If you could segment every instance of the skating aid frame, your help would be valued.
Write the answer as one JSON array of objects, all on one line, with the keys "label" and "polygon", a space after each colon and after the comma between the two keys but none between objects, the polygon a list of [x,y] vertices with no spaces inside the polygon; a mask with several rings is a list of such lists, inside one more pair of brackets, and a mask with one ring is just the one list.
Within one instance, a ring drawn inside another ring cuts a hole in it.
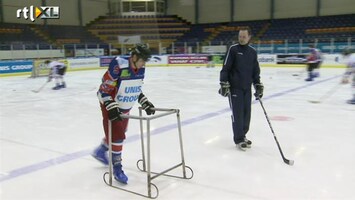
[{"label": "skating aid frame", "polygon": [[[104,182],[109,186],[121,190],[134,194],[145,197],[153,199],[157,198],[159,195],[159,188],[151,181],[162,175],[170,177],[185,179],[191,179],[194,175],[193,171],[190,167],[185,165],[185,161],[183,147],[181,126],[180,117],[180,109],[154,108],[155,112],[164,112],[151,116],[143,116],[142,112],[142,108],[140,106],[139,111],[139,116],[129,115],[121,115],[122,118],[135,119],[140,120],[140,133],[141,139],[142,159],[138,160],[136,164],[138,169],[143,172],[147,172],[147,194],[140,193],[123,188],[113,184],[112,177],[113,177],[112,162],[112,125],[110,120],[109,123],[109,159],[109,172],[106,172],[103,176]],[[151,153],[150,151],[151,147],[151,137],[150,124],[152,119],[153,120],[176,113],[177,119],[177,125],[179,137],[180,150],[181,158],[181,162],[161,172],[151,172]],[[167,174],[167,173],[181,166],[182,168],[182,176],[178,176]],[[146,130],[146,146],[145,148],[143,121],[146,121]],[[188,177],[186,174],[186,169],[190,169],[191,175]],[[152,185],[156,191],[155,195],[152,195]],[[140,167],[140,163],[142,163],[142,167]],[[107,175],[109,176],[107,181]]]}]

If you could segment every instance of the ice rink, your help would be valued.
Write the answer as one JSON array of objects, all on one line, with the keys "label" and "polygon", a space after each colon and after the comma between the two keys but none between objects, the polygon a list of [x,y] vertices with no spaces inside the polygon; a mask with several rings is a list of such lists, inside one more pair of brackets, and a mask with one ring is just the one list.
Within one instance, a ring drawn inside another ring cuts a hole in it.
[{"label": "ice rink", "polygon": [[[346,100],[351,98],[350,84],[337,86],[345,69],[321,69],[321,77],[312,82],[305,82],[306,74],[301,68],[261,68],[261,78],[265,88],[263,102],[279,142],[286,157],[295,161],[294,166],[287,166],[282,160],[274,139],[259,103],[253,100],[251,126],[247,137],[253,141],[252,148],[244,152],[237,149],[232,139],[231,115],[227,98],[218,95],[220,67],[213,68],[179,67],[147,67],[143,92],[156,107],[167,108],[177,108],[181,110],[182,129],[186,164],[194,170],[194,177],[189,180],[160,176],[152,181],[159,189],[159,199],[244,199],[273,200],[296,199],[355,199],[355,111],[355,106],[346,104]],[[107,186],[103,180],[103,174],[109,169],[90,157],[91,151],[100,143],[103,136],[101,113],[96,95],[104,70],[68,72],[66,78],[67,88],[56,91],[52,90],[54,83],[50,83],[39,93],[31,92],[45,83],[46,78],[31,79],[26,76],[1,78],[0,97],[0,142],[1,146],[0,195],[1,200],[81,199],[86,200],[101,199],[147,199]],[[162,171],[181,161],[174,116],[169,116],[152,122],[152,171]],[[146,194],[146,174],[136,169],[136,163],[141,157],[139,130],[139,122],[131,119],[123,151],[123,165],[130,182],[123,188]],[[331,94],[318,104],[310,103],[309,100],[318,100],[325,94]],[[183,171],[179,168],[170,173],[181,175]],[[139,110],[135,106],[130,114],[137,114]]]}]

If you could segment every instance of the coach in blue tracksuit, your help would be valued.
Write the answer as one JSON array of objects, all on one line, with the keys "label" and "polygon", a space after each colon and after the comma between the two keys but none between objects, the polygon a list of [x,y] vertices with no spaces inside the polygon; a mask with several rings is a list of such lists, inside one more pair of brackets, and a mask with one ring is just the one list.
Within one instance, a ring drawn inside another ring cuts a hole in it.
[{"label": "coach in blue tracksuit", "polygon": [[252,95],[251,86],[254,85],[255,91],[254,95],[257,99],[263,97],[263,86],[260,80],[260,69],[257,57],[257,51],[252,47],[248,45],[251,38],[251,30],[248,28],[244,28],[239,31],[239,35],[238,37],[239,43],[231,46],[228,51],[224,60],[223,67],[220,73],[220,83],[221,87],[219,91],[220,94],[225,97],[229,97],[230,106],[233,114],[232,117],[232,122],[234,137],[233,136],[234,142],[241,150],[245,151],[246,149],[251,147],[252,142],[245,137],[245,136],[249,129],[251,114],[251,100]]}]

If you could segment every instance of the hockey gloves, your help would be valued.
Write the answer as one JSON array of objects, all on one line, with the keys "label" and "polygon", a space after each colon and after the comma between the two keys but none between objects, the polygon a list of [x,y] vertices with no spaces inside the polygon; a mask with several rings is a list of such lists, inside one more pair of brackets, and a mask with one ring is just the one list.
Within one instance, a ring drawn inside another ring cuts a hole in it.
[{"label": "hockey gloves", "polygon": [[154,105],[150,102],[148,100],[143,93],[141,93],[138,98],[138,101],[141,106],[146,112],[147,115],[150,115],[155,114]]},{"label": "hockey gloves", "polygon": [[220,82],[221,87],[218,92],[218,93],[224,97],[227,97],[230,93],[230,86],[229,82]]},{"label": "hockey gloves", "polygon": [[107,112],[108,110],[108,116],[109,120],[114,121],[122,121],[122,119],[120,115],[122,114],[119,110],[118,104],[117,102],[112,100],[109,100],[104,102],[104,107],[105,105]]},{"label": "hockey gloves", "polygon": [[263,95],[263,93],[264,87],[262,83],[258,83],[254,85],[255,91],[254,95],[258,101],[259,97],[261,99]]}]

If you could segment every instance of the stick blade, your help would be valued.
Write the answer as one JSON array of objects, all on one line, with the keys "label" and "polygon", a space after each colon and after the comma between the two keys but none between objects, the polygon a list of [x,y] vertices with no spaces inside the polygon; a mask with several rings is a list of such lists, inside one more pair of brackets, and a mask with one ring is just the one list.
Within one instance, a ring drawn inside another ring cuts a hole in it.
[{"label": "stick blade", "polygon": [[289,165],[292,166],[294,165],[294,160],[290,160],[284,159],[284,162]]}]

